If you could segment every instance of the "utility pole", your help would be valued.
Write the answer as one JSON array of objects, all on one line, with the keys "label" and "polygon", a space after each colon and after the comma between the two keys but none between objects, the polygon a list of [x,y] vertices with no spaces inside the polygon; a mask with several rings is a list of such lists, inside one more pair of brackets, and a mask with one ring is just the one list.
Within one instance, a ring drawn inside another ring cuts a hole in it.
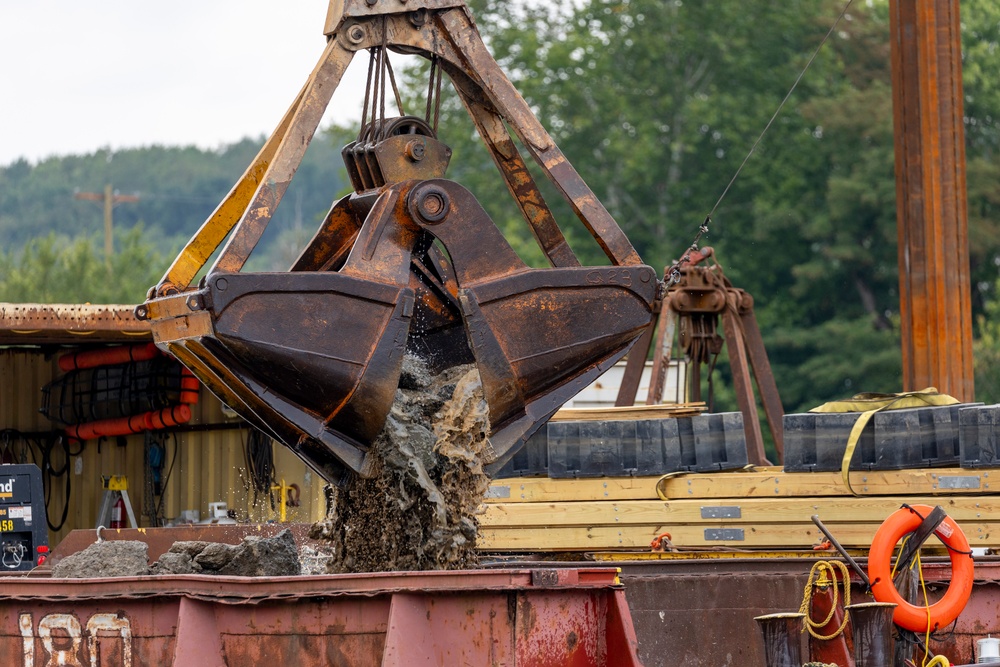
[{"label": "utility pole", "polygon": [[120,203],[131,203],[138,202],[140,198],[138,195],[123,195],[114,193],[112,186],[109,182],[105,187],[103,193],[93,192],[76,192],[73,197],[78,200],[97,201],[103,203],[104,217],[104,240],[106,265],[110,268],[113,254],[113,208]]}]

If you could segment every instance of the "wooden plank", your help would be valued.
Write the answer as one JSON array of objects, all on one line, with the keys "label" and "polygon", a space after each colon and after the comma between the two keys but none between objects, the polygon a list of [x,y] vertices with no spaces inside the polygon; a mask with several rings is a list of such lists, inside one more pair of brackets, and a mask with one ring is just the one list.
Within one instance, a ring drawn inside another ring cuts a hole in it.
[{"label": "wooden plank", "polygon": [[548,421],[609,421],[659,419],[694,416],[706,412],[707,406],[703,401],[686,403],[624,406],[593,408],[565,408],[558,411]]},{"label": "wooden plank", "polygon": [[[759,467],[751,471],[737,471],[710,473],[680,473],[664,480],[660,487],[668,499],[685,499],[824,497],[850,496],[841,479],[840,472],[786,473],[779,467]],[[656,486],[659,476],[641,477],[557,479],[542,477],[500,479],[493,482],[486,503],[657,499]],[[987,495],[997,493],[990,486],[990,470],[965,470],[957,468],[932,468],[895,471],[859,471],[850,473],[853,487],[861,495],[882,496],[950,496]],[[1000,479],[1000,471],[993,474]]]},{"label": "wooden plank", "polygon": [[[776,467],[758,468],[751,472],[738,471],[721,473],[682,475],[666,479],[660,487],[667,498],[713,498],[842,496],[850,494],[844,485],[839,472],[786,473]],[[856,471],[850,473],[851,484],[856,492],[863,495],[973,495],[994,494],[996,490],[990,488],[989,470],[965,470],[957,468],[930,468],[892,471]]]},{"label": "wooden plank", "polygon": [[[823,536],[813,523],[771,524],[720,526],[669,525],[665,524],[636,526],[555,526],[531,529],[482,526],[480,530],[478,545],[480,549],[488,551],[580,551],[584,552],[621,549],[648,549],[651,540],[663,532],[670,532],[673,544],[681,548],[710,547],[806,549],[821,541]],[[855,522],[826,524],[844,547],[867,549],[880,524]],[[963,529],[973,547],[1000,547],[1000,523],[976,522],[963,525]],[[720,527],[739,532],[739,539],[706,539],[706,531],[713,531]]]},{"label": "wooden plank", "polygon": [[496,480],[492,483],[485,500],[486,504],[520,502],[527,503],[556,501],[619,500],[657,499],[655,485],[659,476],[650,477],[613,477],[566,479],[553,479],[545,477],[527,477]]},{"label": "wooden plank", "polygon": [[[649,549],[650,541],[664,532],[670,532],[673,544],[679,548],[695,547],[773,548],[778,547],[807,549],[821,540],[822,534],[811,524],[760,526],[755,531],[742,527],[731,527],[735,530],[742,529],[739,539],[706,539],[706,528],[695,526],[669,526],[665,525],[635,526],[552,527],[541,529],[480,528],[478,543],[479,549],[503,551],[586,551],[624,549]],[[870,524],[851,524],[842,530],[838,526],[837,537],[846,546],[869,545],[878,526]]]},{"label": "wooden plank", "polygon": [[480,526],[512,528],[618,525],[699,525],[710,526],[743,524],[748,525],[810,523],[812,515],[819,515],[824,523],[847,523],[854,522],[879,524],[904,504],[941,505],[950,517],[960,524],[989,520],[993,516],[1000,518],[1000,499],[977,497],[940,498],[912,496],[890,497],[847,497],[816,499],[793,498],[783,499],[735,499],[722,502],[707,502],[703,500],[655,501],[644,500],[603,502],[599,501],[491,504],[486,506],[479,518]]}]

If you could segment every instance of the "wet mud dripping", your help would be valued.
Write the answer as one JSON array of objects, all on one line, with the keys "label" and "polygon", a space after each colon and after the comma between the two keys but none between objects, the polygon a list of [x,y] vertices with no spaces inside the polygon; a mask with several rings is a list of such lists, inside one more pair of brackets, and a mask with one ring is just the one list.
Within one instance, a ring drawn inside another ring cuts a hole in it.
[{"label": "wet mud dripping", "polygon": [[468,568],[478,563],[475,548],[478,526],[476,514],[490,483],[481,463],[489,432],[488,411],[476,366],[463,364],[433,376],[420,358],[410,355],[405,358],[399,388],[385,427],[372,447],[373,475],[366,479],[356,477],[342,488],[334,489],[331,514],[313,527],[311,537],[329,541],[333,551],[327,571],[335,573],[407,570],[448,570]]}]

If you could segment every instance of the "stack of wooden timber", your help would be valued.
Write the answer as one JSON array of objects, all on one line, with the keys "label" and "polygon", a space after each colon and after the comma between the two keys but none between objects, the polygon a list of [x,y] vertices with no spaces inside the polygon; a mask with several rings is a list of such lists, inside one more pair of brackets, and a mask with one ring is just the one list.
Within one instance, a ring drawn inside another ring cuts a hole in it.
[{"label": "stack of wooden timber", "polygon": [[655,419],[662,419],[694,416],[708,411],[705,401],[694,402],[648,405],[595,407],[591,408],[563,408],[556,412],[548,421],[593,421]]},{"label": "stack of wooden timber", "polygon": [[480,520],[480,549],[497,552],[593,552],[618,550],[649,551],[651,540],[667,531],[678,550],[731,549],[809,550],[824,538],[810,518],[816,514],[846,548],[867,549],[881,521],[904,504],[940,505],[961,526],[973,548],[1000,547],[1000,499],[991,487],[991,471],[1000,485],[1000,470],[945,468],[892,471],[852,471],[851,484],[860,497],[852,496],[838,473],[786,473],[776,467],[742,471],[650,477],[573,479],[519,478],[496,480],[491,486]]}]

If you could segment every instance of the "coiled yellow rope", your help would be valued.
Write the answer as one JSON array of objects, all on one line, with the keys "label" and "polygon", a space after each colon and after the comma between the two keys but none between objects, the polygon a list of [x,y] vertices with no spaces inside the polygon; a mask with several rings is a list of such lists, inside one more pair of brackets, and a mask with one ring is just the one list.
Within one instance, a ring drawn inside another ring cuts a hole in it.
[{"label": "coiled yellow rope", "polygon": [[[837,572],[840,572],[844,590],[843,594],[844,606],[850,605],[850,574],[847,564],[841,561],[829,561],[819,560],[812,567],[804,591],[803,600],[798,612],[805,614],[803,622],[803,632],[807,629],[812,637],[821,640],[830,640],[840,635],[844,630],[848,622],[848,616],[846,612],[838,629],[828,636],[820,635],[817,629],[825,626],[833,619],[838,607],[839,592],[837,586]],[[833,587],[833,598],[829,614],[824,620],[817,622],[811,618],[809,609],[812,597],[814,584],[823,585],[824,577],[829,577],[830,583]]]}]

